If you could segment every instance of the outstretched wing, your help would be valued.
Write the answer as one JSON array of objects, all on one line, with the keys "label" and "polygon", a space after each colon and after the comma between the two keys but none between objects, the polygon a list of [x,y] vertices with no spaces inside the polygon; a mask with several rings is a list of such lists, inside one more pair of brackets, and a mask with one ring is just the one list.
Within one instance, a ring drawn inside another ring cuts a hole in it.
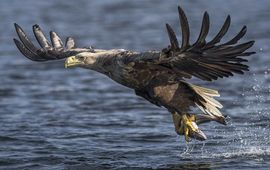
[{"label": "outstretched wing", "polygon": [[83,48],[75,48],[75,43],[73,38],[69,37],[66,39],[65,46],[64,46],[62,41],[56,33],[52,31],[50,33],[51,45],[45,36],[41,29],[38,25],[34,25],[33,27],[33,31],[36,38],[36,39],[41,47],[42,48],[37,48],[30,40],[26,34],[19,25],[15,23],[15,28],[18,35],[19,39],[14,39],[14,41],[17,47],[24,56],[31,60],[39,62],[42,62],[50,60],[56,60],[63,59],[70,56],[75,55],[81,52],[88,51],[92,50],[91,49]]},{"label": "outstretched wing", "polygon": [[233,76],[233,73],[243,74],[243,71],[248,71],[248,66],[242,63],[248,61],[244,57],[255,53],[253,52],[246,52],[254,43],[254,41],[250,41],[242,44],[237,44],[240,39],[244,36],[247,30],[246,26],[243,27],[239,33],[228,42],[219,44],[221,40],[228,30],[230,25],[230,16],[228,16],[220,31],[218,33],[210,42],[206,42],[206,38],[209,31],[209,16],[207,12],[204,13],[200,34],[196,42],[191,45],[189,41],[190,35],[189,25],[184,11],[179,6],[178,9],[182,34],[182,43],[180,48],[176,35],[169,24],[166,25],[171,45],[167,48],[162,50],[162,53],[144,54],[141,56],[134,57],[128,60],[130,62],[137,62],[158,65],[162,66],[167,69],[169,69],[181,77],[190,78],[194,76],[203,80],[210,81],[225,77]]}]

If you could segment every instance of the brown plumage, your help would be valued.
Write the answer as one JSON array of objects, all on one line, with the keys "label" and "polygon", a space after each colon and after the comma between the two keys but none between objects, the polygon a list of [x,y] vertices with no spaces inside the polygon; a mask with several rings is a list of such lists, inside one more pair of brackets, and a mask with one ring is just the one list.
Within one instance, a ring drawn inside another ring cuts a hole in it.
[{"label": "brown plumage", "polygon": [[[248,66],[242,63],[247,61],[246,57],[255,52],[246,52],[254,43],[254,41],[238,44],[238,42],[246,33],[246,26],[244,26],[238,34],[229,41],[224,43],[219,43],[228,30],[230,25],[230,16],[227,17],[222,27],[216,36],[209,43],[205,40],[209,31],[210,20],[207,12],[204,13],[201,29],[198,39],[192,44],[189,42],[190,34],[187,18],[183,10],[178,6],[180,22],[182,33],[182,42],[180,47],[176,36],[170,25],[166,24],[167,31],[169,36],[170,45],[161,51],[152,51],[140,53],[126,50],[106,50],[87,48],[76,48],[74,40],[69,37],[64,44],[55,32],[50,32],[51,44],[45,37],[41,29],[38,25],[33,25],[33,32],[41,48],[39,49],[31,42],[19,25],[15,24],[16,31],[20,40],[14,39],[16,45],[23,55],[31,60],[39,62],[62,59],[67,58],[65,62],[66,67],[77,66],[97,71],[106,75],[117,82],[130,88],[134,89],[136,94],[144,98],[155,105],[165,107],[172,113],[176,131],[179,134],[184,134],[186,138],[193,137],[202,140],[207,138],[198,128],[196,124],[207,122],[212,120],[226,125],[225,118],[219,110],[223,106],[213,98],[218,97],[219,93],[215,90],[204,88],[188,83],[184,80],[193,76],[206,81],[210,81],[225,77],[233,76],[233,74],[242,74],[248,70]],[[198,106],[205,114],[197,115],[188,113],[190,107]]]}]

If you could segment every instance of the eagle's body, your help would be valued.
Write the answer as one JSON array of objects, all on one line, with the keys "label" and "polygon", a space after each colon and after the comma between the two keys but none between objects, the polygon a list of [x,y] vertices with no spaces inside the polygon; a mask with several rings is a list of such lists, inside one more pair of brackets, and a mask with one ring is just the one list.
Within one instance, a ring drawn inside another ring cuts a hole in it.
[{"label": "eagle's body", "polygon": [[[241,44],[237,44],[240,39],[246,34],[246,26],[232,39],[226,43],[218,44],[222,38],[226,33],[230,24],[230,16],[228,16],[224,24],[218,34],[208,43],[205,39],[209,30],[209,17],[207,13],[204,14],[200,35],[194,44],[190,44],[189,39],[190,33],[187,19],[182,9],[178,7],[182,34],[182,43],[180,47],[179,43],[173,30],[167,23],[167,29],[171,45],[161,51],[137,52],[119,49],[110,50],[106,50],[87,48],[75,48],[75,44],[72,38],[67,38],[65,46],[55,32],[50,32],[52,46],[48,41],[38,25],[34,25],[33,30],[37,40],[42,48],[38,50],[28,38],[22,29],[16,23],[15,26],[20,40],[13,39],[19,50],[29,59],[40,62],[67,58],[65,62],[66,67],[76,66],[96,71],[106,75],[110,78],[119,83],[134,90],[137,95],[158,106],[162,106],[168,109],[172,114],[176,132],[179,134],[184,134],[187,140],[191,137],[203,140],[207,138],[199,129],[196,124],[212,121],[216,121],[226,125],[225,118],[219,110],[223,106],[213,98],[220,96],[217,91],[190,84],[185,81],[193,76],[206,81],[210,81],[225,77],[233,76],[233,73],[243,74],[243,71],[248,71],[248,66],[241,63],[248,61],[243,58],[254,53],[245,51],[253,45],[254,41]],[[190,107],[198,106],[205,114],[201,115],[189,114]]]}]

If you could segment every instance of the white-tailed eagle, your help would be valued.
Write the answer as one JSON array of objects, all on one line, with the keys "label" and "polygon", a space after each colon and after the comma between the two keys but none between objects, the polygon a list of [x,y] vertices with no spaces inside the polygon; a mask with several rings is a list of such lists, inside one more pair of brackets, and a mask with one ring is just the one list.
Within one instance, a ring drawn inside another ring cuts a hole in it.
[{"label": "white-tailed eagle", "polygon": [[[255,42],[237,43],[245,34],[247,30],[245,25],[237,35],[230,40],[224,43],[219,43],[228,30],[230,25],[230,16],[228,16],[220,30],[212,40],[207,42],[206,38],[209,31],[209,16],[207,12],[204,13],[201,29],[198,39],[194,43],[190,43],[190,30],[187,18],[182,8],[178,7],[180,22],[182,33],[182,41],[180,45],[175,34],[175,33],[169,24],[166,24],[168,34],[170,42],[169,46],[160,51],[156,51],[138,52],[120,49],[105,50],[101,49],[83,48],[76,47],[73,38],[67,37],[65,45],[54,31],[50,31],[51,44],[46,38],[38,25],[33,25],[33,32],[41,48],[37,48],[31,41],[19,25],[15,24],[15,26],[19,39],[14,39],[16,46],[24,56],[33,61],[42,62],[65,59],[65,67],[79,67],[96,71],[106,75],[115,81],[134,90],[137,95],[142,97],[153,104],[167,108],[172,114],[173,120],[177,134],[185,136],[186,141],[189,141],[189,137],[201,140],[206,140],[206,135],[196,125],[211,121],[215,121],[222,124],[226,124],[225,118],[219,110],[223,106],[213,98],[219,96],[218,91],[191,84],[185,81],[193,76],[202,80],[207,81],[217,80],[219,78],[229,77],[235,74],[242,74],[248,70],[248,66],[242,63],[247,62],[247,57],[255,53],[245,51],[250,48]],[[190,108],[195,106],[199,107],[204,114],[194,114],[190,113]]]}]

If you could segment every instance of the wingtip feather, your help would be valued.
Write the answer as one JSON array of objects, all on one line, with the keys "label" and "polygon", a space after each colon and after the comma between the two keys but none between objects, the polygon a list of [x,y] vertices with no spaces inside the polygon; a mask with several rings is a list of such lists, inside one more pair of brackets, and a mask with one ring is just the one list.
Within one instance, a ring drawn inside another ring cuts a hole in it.
[{"label": "wingtip feather", "polygon": [[189,43],[190,33],[188,21],[185,13],[183,9],[179,6],[178,7],[178,11],[180,23],[182,34],[182,43],[181,47],[182,51],[186,49],[187,47],[188,49]]},{"label": "wingtip feather", "polygon": [[166,26],[170,41],[172,50],[173,50],[176,51],[174,50],[179,50],[179,46],[177,38],[171,26],[167,23],[166,22]]}]

